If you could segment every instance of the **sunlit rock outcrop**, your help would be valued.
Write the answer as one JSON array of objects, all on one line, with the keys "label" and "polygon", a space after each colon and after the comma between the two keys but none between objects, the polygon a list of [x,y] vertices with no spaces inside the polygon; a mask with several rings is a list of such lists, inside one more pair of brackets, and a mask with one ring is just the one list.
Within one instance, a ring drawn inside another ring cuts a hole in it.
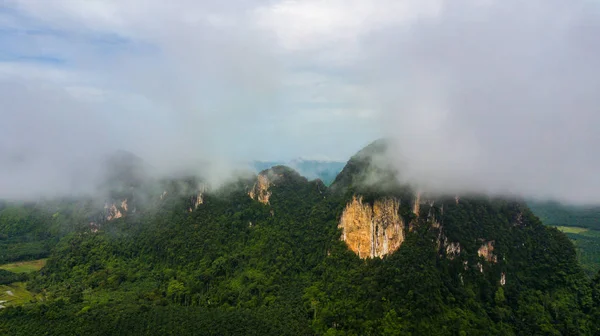
[{"label": "sunlit rock outcrop", "polygon": [[450,242],[449,244],[446,238],[444,243],[446,252],[446,257],[451,260],[460,255],[461,251],[461,248],[460,243],[456,242]]},{"label": "sunlit rock outcrop", "polygon": [[413,209],[413,213],[418,217],[420,213],[420,209],[421,197],[420,193],[417,193],[416,196],[414,203]]},{"label": "sunlit rock outcrop", "polygon": [[204,203],[203,193],[201,192],[198,193],[198,194],[193,197],[193,204],[196,209],[199,205],[200,205]]},{"label": "sunlit rock outcrop", "polygon": [[494,241],[488,241],[483,244],[478,250],[478,254],[479,256],[484,258],[487,262],[493,263],[497,263],[497,257],[494,253]]},{"label": "sunlit rock outcrop", "polygon": [[204,195],[203,191],[199,191],[199,192],[191,197],[191,205],[188,210],[190,212],[191,212],[196,209],[202,204],[204,203]]},{"label": "sunlit rock outcrop", "polygon": [[104,208],[105,208],[106,212],[106,220],[109,221],[123,217],[123,214],[119,208],[114,203],[112,204],[106,204]]},{"label": "sunlit rock outcrop", "polygon": [[257,181],[248,193],[251,198],[260,202],[264,204],[268,204],[271,193],[269,190],[271,184],[268,177],[264,174],[259,174]]},{"label": "sunlit rock outcrop", "polygon": [[381,257],[397,250],[401,245],[404,239],[404,223],[399,214],[399,200],[388,198],[375,201],[373,205],[367,203],[363,203],[362,198],[355,196],[347,205],[341,217],[339,226],[342,230],[342,238],[351,250],[357,254],[360,258],[375,257]]}]

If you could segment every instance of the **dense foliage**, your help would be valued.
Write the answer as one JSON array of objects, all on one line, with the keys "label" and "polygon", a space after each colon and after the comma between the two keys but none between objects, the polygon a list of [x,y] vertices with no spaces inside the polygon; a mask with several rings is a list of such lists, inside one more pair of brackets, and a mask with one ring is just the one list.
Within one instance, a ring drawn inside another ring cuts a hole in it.
[{"label": "dense foliage", "polygon": [[[168,196],[142,211],[103,223],[98,233],[86,225],[75,226],[53,247],[46,267],[28,281],[28,289],[45,298],[35,303],[0,310],[0,334],[13,335],[241,335],[588,335],[597,334],[600,317],[600,275],[589,283],[578,263],[573,245],[565,235],[554,228],[544,226],[523,203],[479,197],[439,199],[422,205],[418,216],[411,213],[411,190],[397,185],[380,189],[381,180],[365,184],[365,170],[371,169],[363,153],[350,161],[330,189],[319,180],[309,182],[291,169],[277,166],[267,173],[273,178],[268,205],[247,197],[255,179],[241,180],[204,195],[202,204],[192,209],[190,197],[169,189]],[[362,193],[368,203],[384,195],[401,199],[400,213],[407,223],[414,223],[414,231],[407,230],[403,244],[396,252],[379,259],[360,259],[340,240],[339,217],[353,193]],[[490,262],[477,253],[481,245],[493,240],[496,261]],[[447,256],[446,241],[460,243],[461,253],[454,257]],[[181,181],[173,186],[185,190],[185,182]],[[378,177],[387,176],[385,171],[376,171]],[[80,217],[69,215],[69,223]]]},{"label": "dense foliage", "polygon": [[0,285],[4,285],[23,281],[27,279],[28,278],[26,274],[21,274],[15,273],[1,269],[0,270]]},{"label": "dense foliage", "polygon": [[6,205],[0,212],[0,263],[4,263],[17,260],[35,259],[45,257],[49,254],[51,246],[56,242],[49,229],[48,223],[50,218],[40,211],[32,206],[16,205]]},{"label": "dense foliage", "polygon": [[556,202],[545,202],[529,201],[528,205],[532,210],[546,225],[557,226],[571,226],[582,227],[591,229],[600,230],[600,206],[583,206],[567,205]]},{"label": "dense foliage", "polygon": [[592,278],[600,269],[600,207],[596,206],[582,206],[566,205],[555,202],[541,202],[529,201],[528,204],[531,209],[546,225],[564,227],[562,228],[575,245],[578,253],[579,261],[587,274]]}]

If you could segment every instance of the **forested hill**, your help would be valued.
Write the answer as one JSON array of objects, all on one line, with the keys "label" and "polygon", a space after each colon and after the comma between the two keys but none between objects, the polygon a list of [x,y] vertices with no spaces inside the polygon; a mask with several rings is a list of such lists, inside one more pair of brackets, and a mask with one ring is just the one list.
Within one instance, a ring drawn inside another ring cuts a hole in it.
[{"label": "forested hill", "polygon": [[394,171],[377,160],[385,149],[385,143],[376,142],[352,158],[329,189],[321,180],[310,181],[291,169],[280,165],[211,191],[194,179],[161,182],[144,190],[158,191],[135,210],[118,198],[92,225],[89,220],[67,232],[52,249],[46,267],[28,279],[28,290],[37,295],[34,303],[0,309],[0,334],[13,335],[433,335],[593,335],[599,333],[600,278],[589,283],[579,266],[573,246],[563,233],[543,225],[521,201],[469,196],[442,197],[417,194],[410,187],[397,184]]},{"label": "forested hill", "polygon": [[567,205],[556,202],[551,202],[529,201],[528,204],[531,209],[535,212],[546,225],[561,226],[573,226],[586,228],[596,230],[600,230],[600,206],[579,206]]},{"label": "forested hill", "polygon": [[336,161],[322,161],[316,160],[297,159],[286,162],[278,161],[254,161],[252,164],[253,168],[258,172],[279,165],[284,165],[290,167],[309,179],[321,179],[325,185],[329,185],[332,183],[338,174],[344,167],[345,163]]}]

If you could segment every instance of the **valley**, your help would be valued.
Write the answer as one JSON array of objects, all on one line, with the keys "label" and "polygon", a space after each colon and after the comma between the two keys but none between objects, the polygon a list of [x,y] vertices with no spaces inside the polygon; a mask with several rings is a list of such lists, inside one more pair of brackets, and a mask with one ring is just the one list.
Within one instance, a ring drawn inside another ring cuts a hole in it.
[{"label": "valley", "polygon": [[578,259],[587,275],[592,277],[600,271],[600,231],[593,229],[574,227],[568,227],[556,227],[561,231],[565,233],[574,244],[577,252]]}]

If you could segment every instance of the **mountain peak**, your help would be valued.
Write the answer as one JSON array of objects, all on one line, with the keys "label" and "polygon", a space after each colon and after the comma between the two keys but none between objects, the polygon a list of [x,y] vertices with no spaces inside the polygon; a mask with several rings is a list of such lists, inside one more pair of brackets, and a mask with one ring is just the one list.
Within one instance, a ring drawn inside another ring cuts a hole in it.
[{"label": "mountain peak", "polygon": [[362,190],[375,190],[384,191],[400,187],[397,181],[398,171],[389,163],[388,150],[391,144],[389,139],[383,138],[371,143],[356,153],[348,162],[332,184],[332,189],[336,191],[349,189]]}]

